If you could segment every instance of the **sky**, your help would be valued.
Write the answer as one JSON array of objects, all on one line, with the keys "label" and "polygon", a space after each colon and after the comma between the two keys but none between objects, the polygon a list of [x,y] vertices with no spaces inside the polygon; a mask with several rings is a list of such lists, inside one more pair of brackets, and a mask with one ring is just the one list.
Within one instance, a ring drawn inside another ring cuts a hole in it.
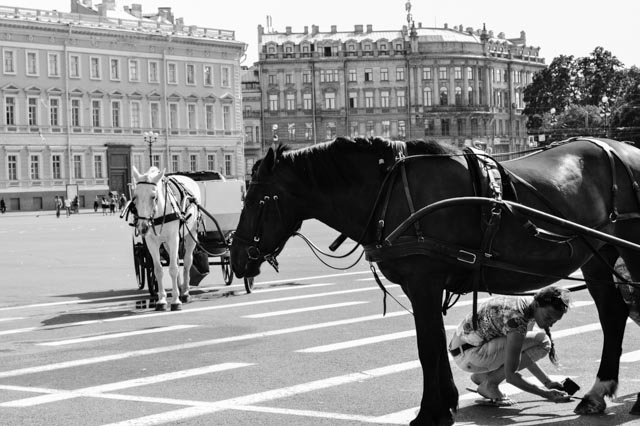
[{"label": "sky", "polygon": [[[638,38],[637,27],[640,14],[640,0],[610,0],[606,1],[580,0],[544,0],[522,1],[496,0],[441,0],[435,1],[411,0],[413,19],[426,27],[458,26],[480,28],[484,25],[495,34],[503,32],[508,39],[518,37],[521,31],[526,31],[527,45],[541,47],[540,53],[548,65],[558,55],[588,56],[596,47],[601,46],[612,53],[627,67],[640,66],[640,48],[632,42]],[[329,31],[332,24],[337,26],[338,31],[352,31],[355,24],[372,25],[374,30],[396,30],[406,23],[405,0],[324,0],[317,2],[298,0],[240,0],[230,1],[208,0],[116,0],[119,7],[141,2],[144,13],[156,11],[158,7],[171,7],[175,16],[184,18],[185,24],[235,31],[236,39],[248,44],[244,65],[251,66],[258,59],[257,28],[260,24],[266,27],[267,15],[271,16],[274,31],[284,32],[287,25],[295,32],[302,32],[305,26],[319,25],[321,31]],[[16,6],[69,12],[71,0],[0,0],[0,6]],[[102,0],[93,0],[95,5]]]}]

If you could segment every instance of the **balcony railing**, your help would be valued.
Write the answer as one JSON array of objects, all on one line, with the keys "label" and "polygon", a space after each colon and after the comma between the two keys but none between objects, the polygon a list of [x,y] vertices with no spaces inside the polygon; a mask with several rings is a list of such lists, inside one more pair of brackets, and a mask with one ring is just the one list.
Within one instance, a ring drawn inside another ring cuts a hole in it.
[{"label": "balcony railing", "polygon": [[[46,141],[46,137],[52,136],[59,137],[66,134],[66,128],[46,126],[18,125],[0,125],[0,133],[5,132],[18,134],[23,133],[38,137]],[[164,135],[164,129],[116,127],[118,128],[105,127],[81,126],[83,127],[72,127],[70,133],[73,134],[89,134],[93,135],[102,134],[135,135],[137,136],[146,131],[154,131]],[[179,129],[170,129],[170,134],[183,136],[192,135],[198,136],[213,135],[229,135],[238,136],[244,133],[240,130],[208,129],[191,129],[181,128]]]}]

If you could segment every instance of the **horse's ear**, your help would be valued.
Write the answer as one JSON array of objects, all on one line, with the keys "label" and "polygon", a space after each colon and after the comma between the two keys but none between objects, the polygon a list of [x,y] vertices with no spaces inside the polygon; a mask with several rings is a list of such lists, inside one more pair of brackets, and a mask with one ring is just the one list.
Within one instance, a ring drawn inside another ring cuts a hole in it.
[{"label": "horse's ear", "polygon": [[267,153],[264,158],[260,162],[258,171],[258,175],[265,173],[270,173],[275,166],[276,162],[276,153],[272,146],[270,147]]},{"label": "horse's ear", "polygon": [[163,169],[162,171],[157,174],[156,175],[153,179],[153,182],[156,183],[160,182],[163,178],[166,171],[166,169]]},{"label": "horse's ear", "polygon": [[132,166],[132,172],[134,179],[135,182],[138,182],[142,176],[138,171],[136,167],[134,166]]}]

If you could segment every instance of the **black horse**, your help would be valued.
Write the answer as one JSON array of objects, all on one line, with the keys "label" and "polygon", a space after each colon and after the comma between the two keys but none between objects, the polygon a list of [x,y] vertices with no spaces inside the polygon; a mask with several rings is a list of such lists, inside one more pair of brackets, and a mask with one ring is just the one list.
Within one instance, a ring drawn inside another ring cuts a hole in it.
[{"label": "black horse", "polygon": [[[606,406],[604,398],[616,392],[623,335],[629,310],[613,281],[611,265],[621,255],[635,281],[640,280],[640,253],[627,247],[619,248],[602,241],[566,232],[564,227],[529,219],[500,205],[495,173],[486,167],[475,168],[478,158],[437,142],[392,142],[379,138],[339,139],[299,150],[270,149],[253,175],[231,250],[232,267],[238,277],[256,277],[264,260],[274,264],[278,253],[304,220],[315,218],[365,246],[369,260],[375,261],[386,278],[400,285],[411,301],[415,319],[419,357],[423,370],[424,387],[420,411],[412,425],[452,425],[459,396],[450,371],[442,312],[443,292],[466,293],[475,290],[510,293],[530,291],[552,283],[580,267],[598,310],[604,336],[603,351],[596,382],[576,408],[578,414],[602,413]],[[640,178],[640,150],[612,140],[579,138],[498,166],[505,198],[629,242],[640,243],[640,201],[636,179]],[[406,227],[390,241],[389,236],[417,209],[448,199],[483,195],[487,186],[492,186],[494,203],[459,205],[436,209]],[[485,179],[492,172],[495,179]]]}]

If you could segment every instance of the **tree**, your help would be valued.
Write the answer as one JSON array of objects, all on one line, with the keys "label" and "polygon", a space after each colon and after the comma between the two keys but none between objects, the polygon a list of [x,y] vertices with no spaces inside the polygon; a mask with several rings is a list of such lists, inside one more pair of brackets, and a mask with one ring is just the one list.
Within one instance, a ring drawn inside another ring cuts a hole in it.
[{"label": "tree", "polygon": [[623,64],[610,52],[601,47],[596,47],[589,57],[578,58],[576,62],[577,78],[575,82],[580,95],[577,101],[582,105],[598,105],[601,101],[602,97],[606,95],[609,98],[616,98],[620,92],[621,82],[623,75]]},{"label": "tree", "polygon": [[632,68],[624,70],[620,82],[620,95],[616,101],[612,109],[611,124],[613,131],[612,136],[618,139],[640,142],[640,69],[634,66]]}]

